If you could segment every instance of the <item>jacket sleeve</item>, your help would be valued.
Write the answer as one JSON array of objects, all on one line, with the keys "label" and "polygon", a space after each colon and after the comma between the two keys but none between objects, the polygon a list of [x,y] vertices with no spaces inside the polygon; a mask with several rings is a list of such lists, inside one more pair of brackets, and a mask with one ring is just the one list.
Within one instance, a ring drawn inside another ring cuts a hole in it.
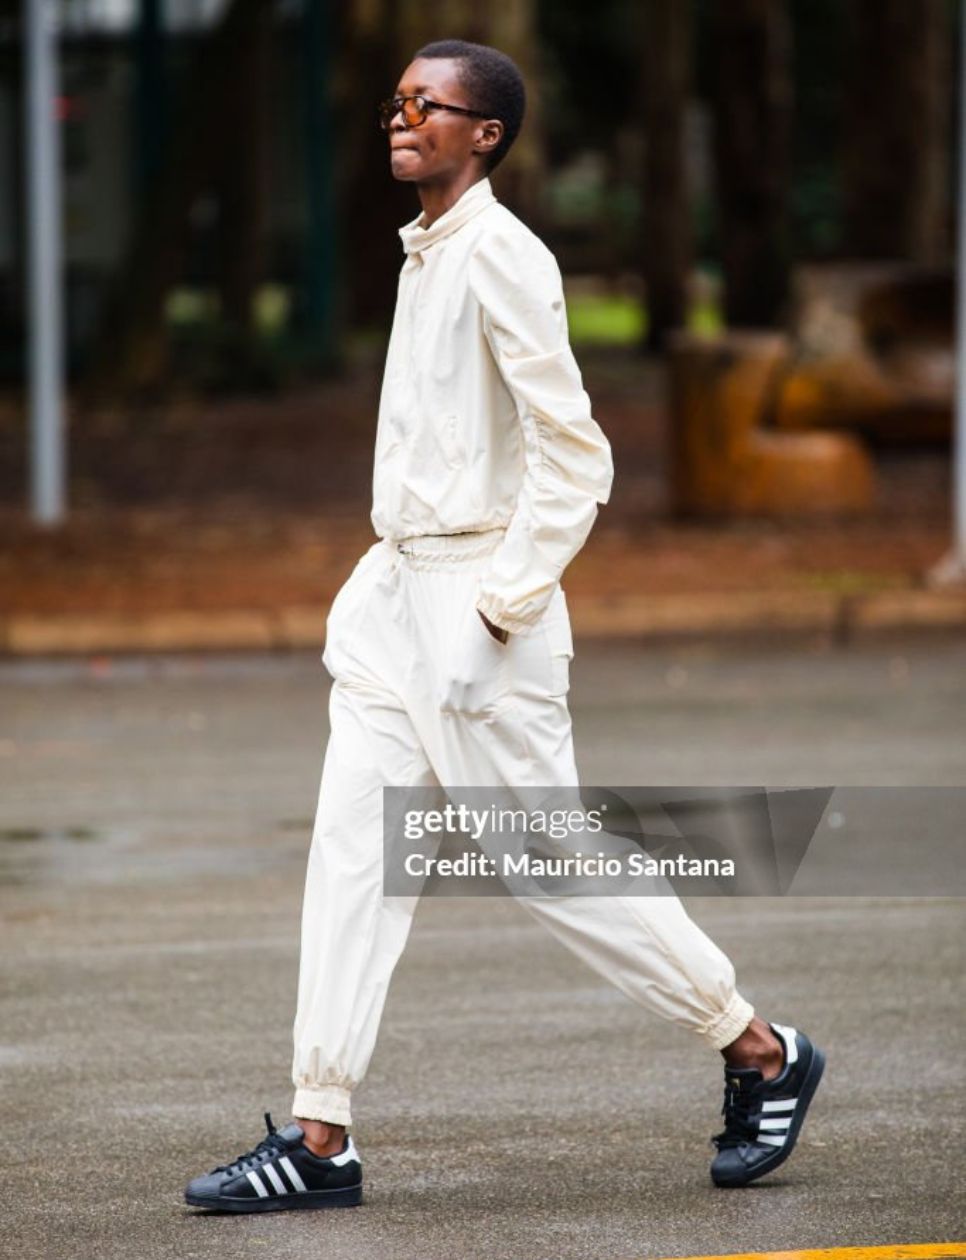
[{"label": "jacket sleeve", "polygon": [[534,235],[510,231],[483,235],[469,261],[469,284],[481,307],[484,332],[502,377],[515,402],[523,433],[526,467],[515,510],[504,537],[481,578],[477,607],[496,626],[515,633],[538,621],[550,601],[563,570],[585,542],[601,505],[608,501],[613,478],[611,446],[592,416],[590,402],[570,346],[561,276],[553,253]]}]

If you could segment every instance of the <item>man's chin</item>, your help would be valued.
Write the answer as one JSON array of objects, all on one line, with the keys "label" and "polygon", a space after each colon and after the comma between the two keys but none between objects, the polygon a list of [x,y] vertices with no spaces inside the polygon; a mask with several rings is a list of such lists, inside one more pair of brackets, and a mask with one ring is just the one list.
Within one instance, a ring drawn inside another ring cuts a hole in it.
[{"label": "man's chin", "polygon": [[[419,178],[421,163],[417,155],[411,150],[402,150],[390,157],[391,173],[395,179],[405,182],[411,182]],[[411,158],[406,154],[412,154]]]}]

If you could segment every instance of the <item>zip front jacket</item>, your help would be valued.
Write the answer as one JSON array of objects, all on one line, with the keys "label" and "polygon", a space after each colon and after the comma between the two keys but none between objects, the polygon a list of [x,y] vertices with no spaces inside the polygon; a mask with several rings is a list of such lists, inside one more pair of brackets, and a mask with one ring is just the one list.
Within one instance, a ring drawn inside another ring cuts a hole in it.
[{"label": "zip front jacket", "polygon": [[405,253],[383,379],[375,450],[372,521],[377,536],[394,540],[420,535],[506,529],[479,582],[476,605],[495,626],[518,633],[535,624],[546,610],[564,569],[583,544],[612,487],[613,467],[610,445],[591,414],[590,402],[570,347],[561,277],[554,255],[532,231],[496,199],[486,177],[467,189],[451,208],[426,229],[422,214],[399,230]]}]

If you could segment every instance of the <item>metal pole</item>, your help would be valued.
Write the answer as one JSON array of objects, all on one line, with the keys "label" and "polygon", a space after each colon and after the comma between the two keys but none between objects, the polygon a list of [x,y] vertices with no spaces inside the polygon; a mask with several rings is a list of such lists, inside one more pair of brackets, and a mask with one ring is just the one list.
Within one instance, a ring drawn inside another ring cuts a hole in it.
[{"label": "metal pole", "polygon": [[28,265],[27,282],[30,433],[30,509],[34,521],[54,526],[64,519],[66,508],[66,465],[64,417],[62,396],[63,368],[60,153],[59,124],[54,112],[58,89],[56,36],[52,29],[53,6],[46,0],[24,0],[24,24],[26,36],[25,93],[25,145],[26,149]]}]

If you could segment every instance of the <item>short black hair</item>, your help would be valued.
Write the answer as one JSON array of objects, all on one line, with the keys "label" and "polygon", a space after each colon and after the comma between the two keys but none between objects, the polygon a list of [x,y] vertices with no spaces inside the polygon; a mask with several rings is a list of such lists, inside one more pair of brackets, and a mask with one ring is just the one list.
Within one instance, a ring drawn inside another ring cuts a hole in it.
[{"label": "short black hair", "polygon": [[487,169],[492,171],[506,155],[520,131],[525,114],[526,98],[523,77],[515,62],[506,54],[489,46],[456,39],[434,41],[420,48],[412,58],[454,59],[460,63],[459,77],[467,92],[470,107],[502,122],[505,131],[500,142],[487,157]]}]

